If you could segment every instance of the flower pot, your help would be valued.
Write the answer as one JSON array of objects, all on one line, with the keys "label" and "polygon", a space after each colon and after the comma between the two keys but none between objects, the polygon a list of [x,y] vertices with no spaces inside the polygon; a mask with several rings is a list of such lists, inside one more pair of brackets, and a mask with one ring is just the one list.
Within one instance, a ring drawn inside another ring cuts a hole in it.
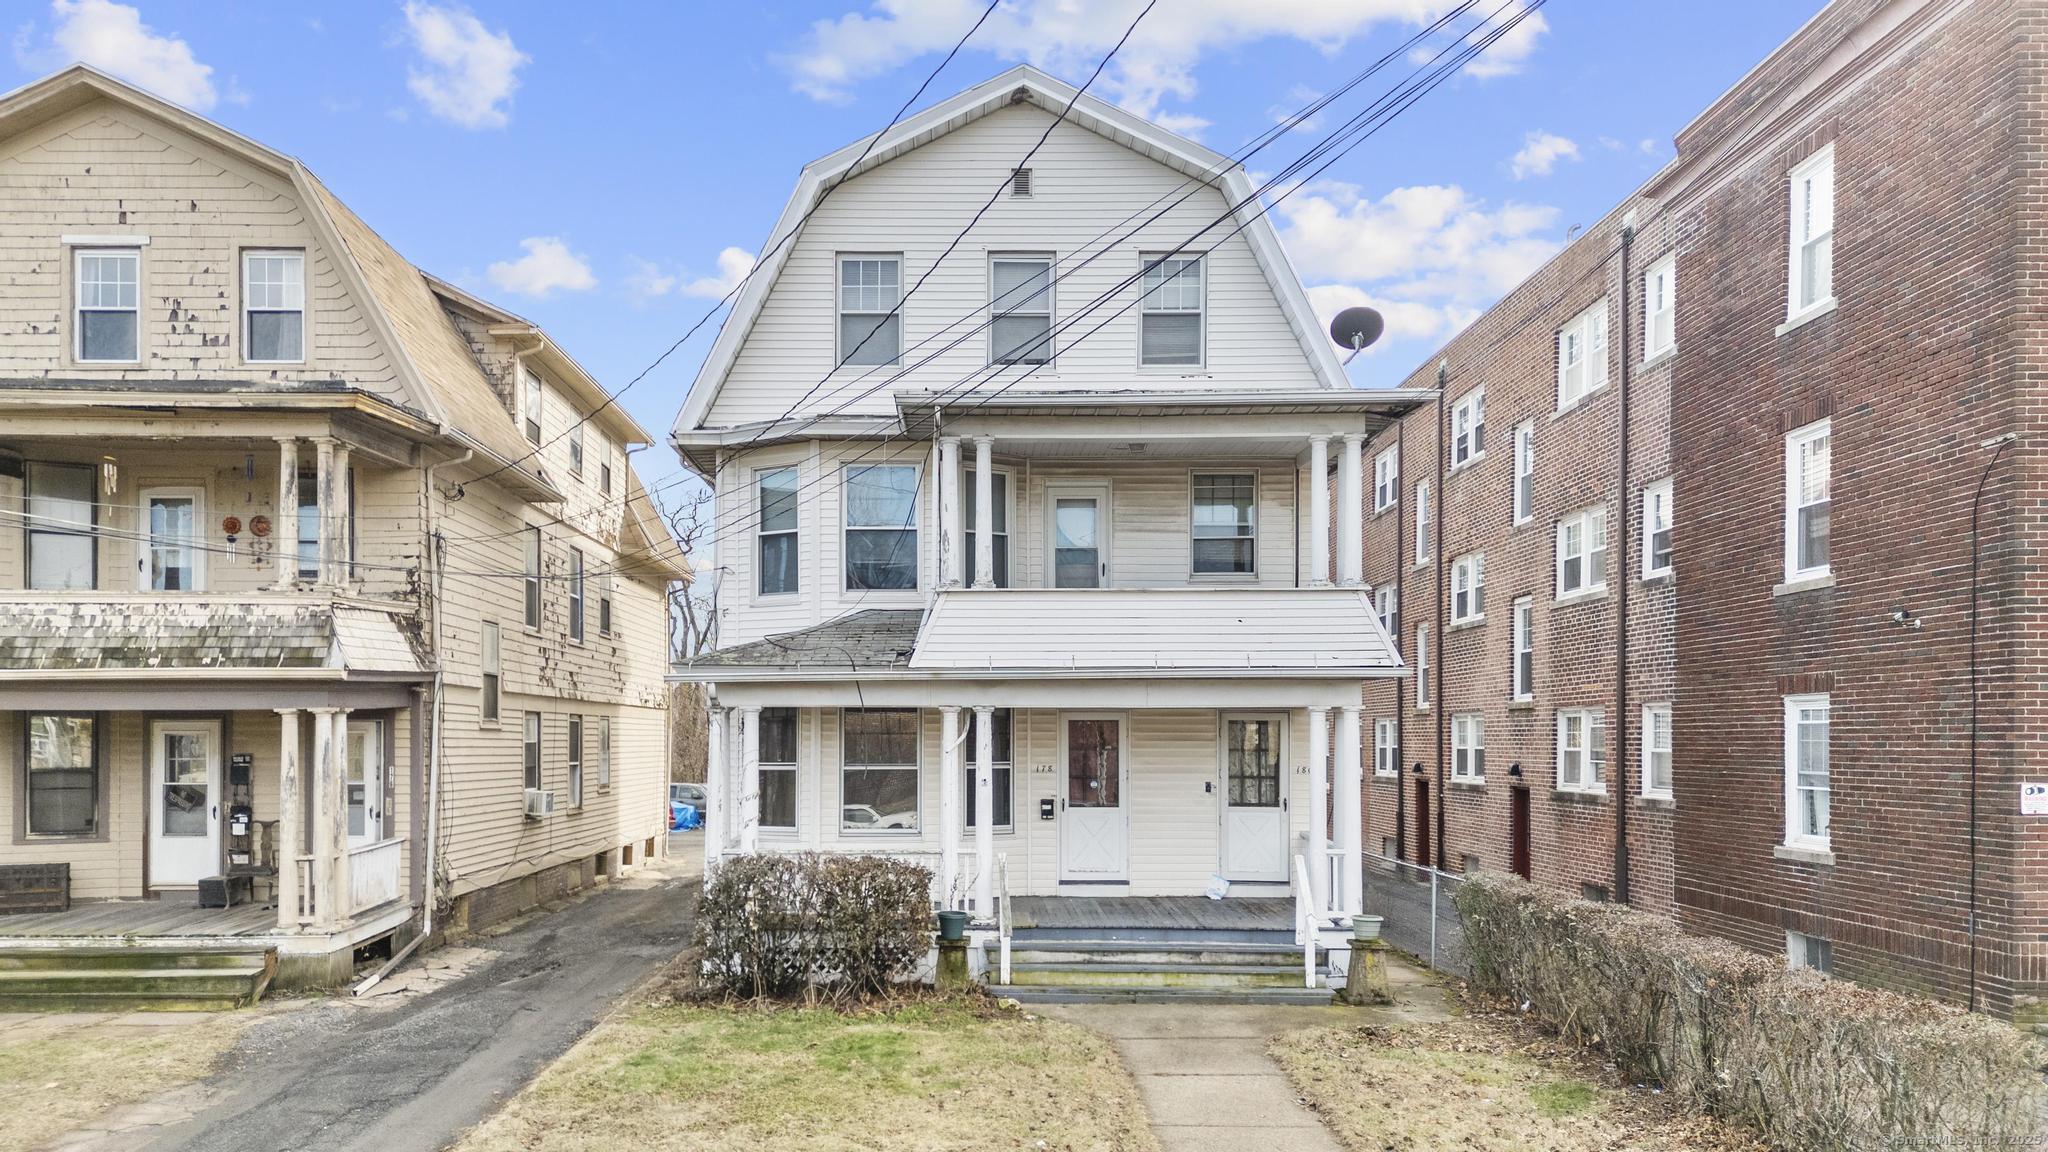
[{"label": "flower pot", "polygon": [[1354,917],[1352,922],[1353,938],[1355,942],[1366,942],[1379,940],[1384,918],[1378,915],[1362,914]]},{"label": "flower pot", "polygon": [[968,913],[962,910],[942,910],[937,913],[940,940],[955,941],[964,939],[965,932],[969,918]]}]

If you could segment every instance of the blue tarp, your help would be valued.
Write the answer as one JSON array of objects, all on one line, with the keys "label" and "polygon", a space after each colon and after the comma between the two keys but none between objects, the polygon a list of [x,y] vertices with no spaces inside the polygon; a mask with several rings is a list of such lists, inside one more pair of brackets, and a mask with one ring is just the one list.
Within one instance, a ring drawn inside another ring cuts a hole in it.
[{"label": "blue tarp", "polygon": [[702,826],[702,817],[695,805],[673,800],[670,805],[671,813],[670,830],[693,830]]}]

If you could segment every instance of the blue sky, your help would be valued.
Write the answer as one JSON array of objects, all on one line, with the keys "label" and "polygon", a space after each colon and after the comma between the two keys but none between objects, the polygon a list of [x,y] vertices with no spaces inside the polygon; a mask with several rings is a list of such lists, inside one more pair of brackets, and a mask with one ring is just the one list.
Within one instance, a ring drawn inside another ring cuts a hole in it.
[{"label": "blue sky", "polygon": [[[701,317],[762,244],[802,164],[882,125],[980,11],[978,0],[809,0],[803,3],[376,2],[307,7],[246,0],[37,0],[16,4],[7,64],[19,84],[81,57],[302,159],[411,260],[541,322],[610,388],[625,384]],[[1463,323],[1672,156],[1672,135],[1821,7],[1818,0],[1553,0],[1488,56],[1484,70],[1439,88],[1276,212],[1282,235],[1321,309],[1369,299],[1389,314],[1388,337],[1352,367],[1360,386],[1394,384]],[[1161,0],[1096,91],[1227,153],[1388,50],[1445,5],[1439,0]],[[1010,0],[926,94],[929,103],[1025,58],[1079,82],[1139,9],[1138,0]],[[716,327],[715,321],[620,401],[658,436],[667,429]],[[1277,169],[1316,138],[1296,131],[1252,162],[1253,171]],[[660,446],[639,455],[643,475],[658,481],[679,467]],[[1360,88],[1345,115],[1409,70],[1403,65]]]}]

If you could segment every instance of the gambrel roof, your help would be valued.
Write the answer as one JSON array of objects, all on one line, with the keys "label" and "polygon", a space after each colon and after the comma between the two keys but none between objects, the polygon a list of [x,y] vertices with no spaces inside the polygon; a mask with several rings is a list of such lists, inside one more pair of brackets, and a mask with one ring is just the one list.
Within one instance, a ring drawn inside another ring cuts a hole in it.
[{"label": "gambrel roof", "polygon": [[1057,116],[1072,103],[1065,120],[1141,154],[1177,172],[1215,186],[1234,209],[1234,224],[1243,224],[1243,234],[1322,387],[1349,388],[1342,366],[1315,314],[1243,167],[1222,155],[1076,88],[1030,65],[1020,65],[903,120],[883,134],[860,139],[806,166],[767,243],[772,246],[741,290],[688,395],[673,430],[679,434],[701,428],[796,244],[793,232],[829,188],[879,166],[1012,104],[1031,104]]}]

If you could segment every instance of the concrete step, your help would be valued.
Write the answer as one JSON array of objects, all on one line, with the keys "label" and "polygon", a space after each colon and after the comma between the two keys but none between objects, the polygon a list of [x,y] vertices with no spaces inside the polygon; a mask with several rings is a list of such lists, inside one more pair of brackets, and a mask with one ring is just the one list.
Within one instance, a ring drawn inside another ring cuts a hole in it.
[{"label": "concrete step", "polygon": [[[1162,941],[1158,942],[1101,940],[1042,941],[1012,942],[1012,963],[1115,963],[1161,965],[1293,965],[1298,970],[1302,954],[1301,948],[1293,944],[1232,942],[1228,941]],[[1000,944],[991,941],[984,948],[992,963],[1000,954]],[[1326,961],[1326,951],[1319,948],[1315,959],[1319,967]]]},{"label": "concrete step", "polygon": [[1297,965],[1256,964],[1138,963],[1090,961],[1074,963],[1017,963],[1013,957],[1010,982],[1015,985],[1114,988],[1230,988],[1302,986],[1303,970]]},{"label": "concrete step", "polygon": [[1012,931],[1013,944],[1053,941],[1102,941],[1158,943],[1175,942],[1209,942],[1291,944],[1294,938],[1292,930],[1240,929],[1224,929],[1204,927],[1178,928],[1151,927],[1123,928],[1092,926],[1088,927],[1017,927]]},{"label": "concrete step", "polygon": [[71,965],[0,969],[0,1011],[65,1011],[151,1009],[213,1010],[253,1005],[268,988],[275,971],[275,955],[264,952],[228,963],[216,954],[206,956],[203,962],[180,964],[170,962],[186,954],[163,954],[157,967],[132,966],[126,953],[115,957],[76,955]]},{"label": "concrete step", "polygon": [[0,972],[62,970],[243,968],[262,965],[269,950],[265,948],[178,945],[174,946],[115,946],[0,947]]},{"label": "concrete step", "polygon": [[999,984],[988,987],[992,994],[1031,1004],[1103,1003],[1236,1004],[1326,1006],[1333,1002],[1333,991],[1324,987],[1239,987],[1235,988],[1179,987],[1075,987]]}]

